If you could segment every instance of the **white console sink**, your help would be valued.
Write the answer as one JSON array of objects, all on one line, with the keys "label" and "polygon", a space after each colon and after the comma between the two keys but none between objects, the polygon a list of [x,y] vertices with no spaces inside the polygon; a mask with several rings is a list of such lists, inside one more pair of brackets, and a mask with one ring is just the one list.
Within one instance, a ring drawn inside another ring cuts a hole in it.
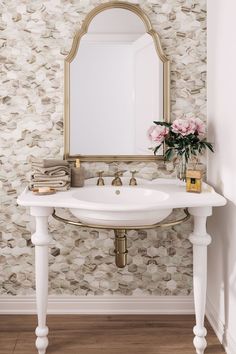
[{"label": "white console sink", "polygon": [[185,186],[175,182],[177,180],[160,179],[149,181],[137,178],[138,186],[128,186],[129,179],[122,177],[123,186],[119,187],[111,186],[112,177],[105,177],[105,186],[96,186],[97,177],[86,180],[86,185],[82,188],[72,188],[65,192],[59,192],[53,195],[43,196],[36,196],[26,189],[18,199],[18,203],[25,206],[38,207],[68,208],[75,217],[81,222],[92,225],[107,226],[137,226],[144,225],[148,226],[158,223],[169,215],[174,208],[190,208],[219,206],[225,204],[225,199],[215,192],[213,188],[204,183],[202,193],[198,194],[190,193],[186,193]]},{"label": "white console sink", "polygon": [[152,225],[164,219],[172,212],[172,208],[160,209],[161,203],[169,198],[169,193],[157,189],[149,188],[146,186],[123,186],[119,187],[109,186],[87,186],[78,190],[71,195],[78,201],[78,208],[71,208],[70,210],[72,214],[78,218],[81,222],[89,224],[94,224],[102,226],[129,226]]},{"label": "white console sink", "polygon": [[[202,194],[187,193],[184,186],[173,180],[160,179],[151,181],[138,180],[138,186],[128,187],[129,179],[121,178],[124,186],[120,187],[111,186],[111,178],[105,178],[105,186],[96,187],[96,179],[86,180],[86,186],[80,189],[74,188],[65,192],[59,192],[53,195],[41,196],[35,195],[27,189],[20,195],[17,201],[21,206],[29,206],[31,214],[36,219],[36,229],[32,237],[32,242],[35,246],[36,272],[36,286],[39,322],[40,326],[36,330],[38,348],[43,348],[39,353],[45,353],[48,341],[47,337],[48,329],[45,325],[46,321],[46,313],[48,281],[48,247],[51,242],[51,238],[48,232],[48,217],[53,214],[55,208],[68,208],[80,221],[94,225],[108,225],[125,227],[129,226],[150,225],[154,224],[168,216],[174,208],[188,208],[189,213],[193,216],[193,230],[188,239],[193,245],[193,288],[195,300],[196,324],[193,330],[195,335],[194,342],[198,354],[203,354],[206,346],[204,322],[207,280],[207,247],[211,241],[211,236],[207,233],[206,226],[207,217],[212,214],[212,207],[226,205],[226,199],[216,193],[213,188],[204,183]],[[125,236],[117,233],[124,230],[117,230],[116,238],[122,245],[126,246]],[[121,251],[116,253],[117,260],[126,256],[127,251],[125,246]],[[72,237],[68,231],[67,238]]]}]

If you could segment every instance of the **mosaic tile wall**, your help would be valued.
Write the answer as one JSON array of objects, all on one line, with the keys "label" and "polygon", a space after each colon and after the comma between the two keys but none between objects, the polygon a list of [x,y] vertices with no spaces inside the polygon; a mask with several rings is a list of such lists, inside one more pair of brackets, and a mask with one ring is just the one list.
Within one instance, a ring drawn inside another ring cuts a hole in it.
[{"label": "mosaic tile wall", "polygon": [[[0,74],[1,78],[0,93],[0,199],[1,203],[0,226],[0,293],[6,295],[28,295],[34,293],[33,252],[30,235],[34,225],[29,215],[29,211],[16,205],[16,197],[27,183],[30,173],[28,164],[30,156],[48,158],[62,158],[63,150],[63,60],[71,46],[73,34],[80,26],[86,13],[102,1],[94,0],[51,0],[47,1],[11,0],[2,0],[1,5],[0,32]],[[191,222],[160,231],[159,229],[139,232],[130,231],[128,239],[129,256],[127,268],[120,270],[114,266],[113,247],[113,234],[110,230],[101,232],[64,225],[54,220],[50,220],[50,230],[53,234],[54,242],[50,250],[50,294],[100,295],[104,294],[143,295],[179,295],[190,294],[192,287],[192,259],[191,246],[187,238],[191,228]],[[172,119],[193,113],[205,121],[206,110],[206,0],[147,0],[141,2],[142,8],[147,12],[160,35],[165,52],[171,60],[171,87]],[[173,166],[169,164],[142,163],[137,166],[139,175],[149,179],[164,175],[171,177],[173,173]],[[94,164],[85,164],[90,177],[102,166]],[[112,165],[106,165],[101,167],[108,172],[112,170]],[[122,169],[131,169],[130,165],[122,164]]]}]

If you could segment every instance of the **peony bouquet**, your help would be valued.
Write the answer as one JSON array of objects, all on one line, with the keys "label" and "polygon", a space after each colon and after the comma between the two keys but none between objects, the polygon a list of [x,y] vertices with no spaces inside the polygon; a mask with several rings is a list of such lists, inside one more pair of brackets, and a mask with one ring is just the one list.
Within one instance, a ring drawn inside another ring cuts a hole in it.
[{"label": "peony bouquet", "polygon": [[197,118],[190,118],[186,119],[177,119],[171,123],[155,121],[155,125],[151,126],[148,132],[149,139],[153,142],[157,144],[153,150],[155,155],[164,142],[166,147],[165,149],[164,156],[165,160],[169,160],[173,157],[176,156],[185,160],[186,164],[193,157],[197,158],[206,148],[213,152],[213,145],[209,142],[207,142],[205,137],[206,131],[206,127],[204,123],[201,119]]}]

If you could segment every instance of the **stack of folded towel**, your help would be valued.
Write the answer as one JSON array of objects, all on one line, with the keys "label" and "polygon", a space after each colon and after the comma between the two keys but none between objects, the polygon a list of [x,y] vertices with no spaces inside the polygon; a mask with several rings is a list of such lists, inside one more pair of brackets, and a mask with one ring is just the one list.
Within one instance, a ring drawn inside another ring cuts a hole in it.
[{"label": "stack of folded towel", "polygon": [[70,175],[70,166],[68,161],[51,159],[47,160],[43,159],[32,159],[31,162],[32,172],[30,185],[29,187],[30,189],[46,187],[51,188],[58,190],[68,190],[70,187],[71,176]]}]

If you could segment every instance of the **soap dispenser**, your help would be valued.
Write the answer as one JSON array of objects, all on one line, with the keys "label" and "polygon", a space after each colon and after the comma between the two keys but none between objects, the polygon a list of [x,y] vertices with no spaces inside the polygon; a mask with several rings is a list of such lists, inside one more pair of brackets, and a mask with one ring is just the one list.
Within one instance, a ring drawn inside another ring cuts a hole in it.
[{"label": "soap dispenser", "polygon": [[85,175],[85,171],[84,167],[81,166],[80,161],[79,159],[76,159],[75,164],[75,166],[71,168],[71,186],[74,187],[83,187],[84,185]]}]

